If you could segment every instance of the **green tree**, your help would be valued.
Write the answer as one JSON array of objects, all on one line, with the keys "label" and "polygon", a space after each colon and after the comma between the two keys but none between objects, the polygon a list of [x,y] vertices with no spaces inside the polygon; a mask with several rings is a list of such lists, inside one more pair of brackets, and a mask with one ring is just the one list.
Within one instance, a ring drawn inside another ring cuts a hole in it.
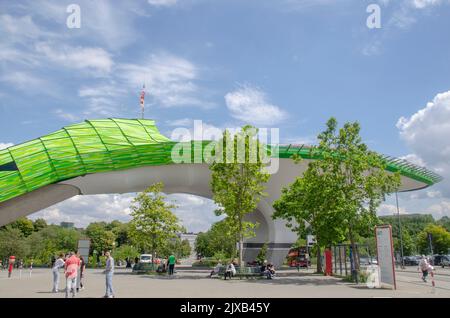
[{"label": "green tree", "polygon": [[15,228],[21,231],[22,234],[26,237],[27,237],[33,233],[34,229],[33,222],[29,219],[25,217],[24,217],[17,219],[17,220],[9,225],[10,226],[13,228]]},{"label": "green tree", "polygon": [[40,218],[37,218],[33,223],[33,227],[35,232],[37,232],[47,227],[47,223],[44,219]]},{"label": "green tree", "polygon": [[7,227],[0,230],[0,259],[10,258],[8,257],[12,255],[19,259],[26,257],[28,253],[28,249],[23,234],[18,228]]},{"label": "green tree", "polygon": [[[409,233],[406,229],[402,229],[402,236],[403,254],[404,256],[417,254],[417,248],[415,243],[413,239]],[[394,250],[400,253],[401,249],[401,244],[398,230],[397,232],[393,232],[393,240]]]},{"label": "green tree", "polygon": [[80,233],[74,229],[68,229],[55,225],[50,225],[37,232],[32,233],[26,240],[27,244],[29,247],[29,257],[33,258],[36,264],[49,264],[53,255],[54,256],[62,252],[66,253],[70,251],[76,251],[78,241],[80,237]]},{"label": "green tree", "polygon": [[[342,128],[338,129],[336,119],[332,118],[328,120],[326,130],[318,135],[319,145],[310,148],[310,156],[318,160],[310,162],[303,176],[299,177],[288,189],[283,191],[281,201],[274,205],[277,215],[290,221],[294,220],[299,222],[297,230],[302,230],[304,220],[310,223],[319,245],[328,244],[341,238],[343,234],[347,236],[354,252],[356,240],[359,234],[368,234],[377,222],[376,211],[386,194],[396,191],[400,183],[399,173],[390,174],[385,170],[387,163],[379,154],[369,150],[360,137],[360,126],[357,122],[344,124]],[[355,266],[355,278],[359,270],[359,258],[353,253],[353,262]],[[289,212],[280,211],[283,206],[287,208]]]},{"label": "green tree", "polygon": [[443,217],[437,221],[437,224],[443,226],[446,230],[450,232],[450,217],[446,216]]},{"label": "green tree", "polygon": [[185,258],[190,256],[192,251],[191,246],[188,240],[186,239],[184,240],[182,240],[180,246],[180,255],[179,253],[180,258]]},{"label": "green tree", "polygon": [[317,245],[315,250],[317,258],[317,272],[322,273],[322,259],[321,248],[334,243],[340,242],[345,239],[345,230],[341,225],[343,221],[342,214],[335,212],[335,206],[336,202],[331,198],[330,194],[335,186],[332,180],[321,173],[317,161],[309,164],[308,169],[289,186],[282,189],[282,193],[279,199],[275,201],[273,205],[274,208],[273,219],[281,218],[287,221],[287,227],[297,233],[299,240],[309,234],[315,235]]},{"label": "green tree", "polygon": [[167,256],[173,253],[176,257],[178,259],[184,258],[188,257],[191,253],[191,248],[188,240],[181,240],[179,237],[168,240],[158,251],[159,255],[162,255]]},{"label": "green tree", "polygon": [[434,254],[447,254],[450,247],[450,234],[443,226],[430,224],[425,227],[423,231],[419,233],[418,238],[418,246],[422,254],[426,254],[430,253],[429,244],[428,234],[431,234],[432,240],[431,240]]},{"label": "green tree", "polygon": [[195,250],[197,254],[202,256],[205,257],[212,256],[214,253],[210,250],[210,246],[208,242],[208,232],[202,233],[204,232],[200,232],[197,236],[195,242]]},{"label": "green tree", "polygon": [[267,256],[267,250],[268,246],[267,243],[264,243],[258,254],[256,258],[256,262],[257,261],[261,264],[266,260]]},{"label": "green tree", "polygon": [[244,217],[255,210],[260,200],[264,194],[265,183],[269,180],[270,176],[265,170],[262,155],[264,154],[263,147],[256,138],[257,131],[254,127],[248,126],[244,126],[241,131],[235,134],[233,138],[229,132],[225,130],[223,137],[218,143],[216,148],[215,159],[210,165],[210,169],[212,173],[212,179],[211,183],[214,201],[222,208],[216,211],[217,215],[225,214],[227,217],[227,222],[234,236],[234,242],[239,242],[239,262],[242,266],[243,252],[243,240],[248,237],[252,237],[257,224],[248,221],[244,221]]},{"label": "green tree", "polygon": [[131,234],[136,244],[144,250],[150,250],[153,256],[160,249],[171,239],[177,238],[177,234],[181,229],[178,218],[171,212],[176,206],[165,201],[165,197],[162,193],[163,187],[163,183],[156,183],[151,186],[141,193],[134,199],[131,208],[131,213],[132,219],[130,223],[131,229]]},{"label": "green tree", "polygon": [[106,226],[107,229],[113,232],[116,238],[116,247],[120,247],[122,245],[129,245],[133,242],[132,241],[130,233],[130,224],[128,223],[123,223],[119,221],[115,220]]},{"label": "green tree", "polygon": [[99,262],[99,258],[102,252],[108,251],[113,249],[115,245],[115,240],[116,238],[114,233],[110,230],[108,230],[105,222],[95,222],[89,224],[86,229],[86,235],[90,238],[91,242],[90,253],[92,254],[96,250],[97,260]]},{"label": "green tree", "polygon": [[218,222],[214,223],[211,227],[207,232],[198,234],[195,243],[195,248],[196,252],[204,257],[212,257],[217,254],[221,254],[226,256],[226,258],[236,257],[236,246],[235,235],[225,219]]},{"label": "green tree", "polygon": [[136,247],[129,245],[127,245],[123,244],[114,250],[114,254],[113,255],[116,260],[126,260],[127,258],[132,259],[139,256],[140,255],[139,251]]}]

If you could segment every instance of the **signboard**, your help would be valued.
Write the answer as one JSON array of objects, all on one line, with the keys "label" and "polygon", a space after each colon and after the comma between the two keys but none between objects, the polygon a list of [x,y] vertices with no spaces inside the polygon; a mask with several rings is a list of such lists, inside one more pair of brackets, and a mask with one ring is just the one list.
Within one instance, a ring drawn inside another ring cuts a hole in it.
[{"label": "signboard", "polygon": [[387,284],[393,286],[394,289],[396,289],[395,271],[395,263],[393,254],[393,250],[392,229],[390,225],[385,225],[381,226],[377,226],[375,229],[376,234],[377,256],[380,277],[379,278],[381,284]]},{"label": "signboard", "polygon": [[77,249],[80,254],[80,256],[82,256],[85,262],[88,263],[89,252],[90,246],[90,240],[88,239],[80,239],[78,242],[78,249]]},{"label": "signboard", "polygon": [[[87,263],[88,264],[89,251],[90,247],[90,240],[88,239],[80,239],[78,242],[78,248],[77,250],[80,255],[80,259],[82,257],[85,263],[85,267]],[[81,278],[81,272],[82,271],[78,270],[77,284],[77,288],[80,288]]]},{"label": "signboard", "polygon": [[312,245],[316,244],[316,239],[314,235],[307,235],[307,245],[310,246],[314,246]]}]

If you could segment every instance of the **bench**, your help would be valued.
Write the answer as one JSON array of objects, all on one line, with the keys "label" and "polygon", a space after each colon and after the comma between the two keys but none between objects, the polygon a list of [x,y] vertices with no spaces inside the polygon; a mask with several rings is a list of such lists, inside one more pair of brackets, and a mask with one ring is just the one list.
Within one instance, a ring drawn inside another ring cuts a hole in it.
[{"label": "bench", "polygon": [[[238,279],[247,278],[258,278],[263,277],[263,273],[261,272],[260,267],[243,267],[242,270],[239,266],[235,266],[236,272],[236,274],[231,278],[240,278]],[[222,266],[219,270],[218,275],[220,277],[224,277],[225,275],[226,270],[226,266]]]},{"label": "bench", "polygon": [[144,274],[149,272],[153,272],[157,270],[158,266],[157,264],[145,263],[138,263],[134,265],[132,269],[132,273],[140,274]]}]

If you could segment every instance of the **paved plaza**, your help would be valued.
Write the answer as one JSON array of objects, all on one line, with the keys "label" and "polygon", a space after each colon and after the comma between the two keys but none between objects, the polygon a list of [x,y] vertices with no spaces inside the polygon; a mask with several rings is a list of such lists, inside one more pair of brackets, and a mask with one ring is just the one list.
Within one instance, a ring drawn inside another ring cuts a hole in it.
[{"label": "paved plaza", "polygon": [[[215,278],[211,279],[207,277],[209,270],[196,270],[188,268],[180,269],[173,277],[152,275],[136,275],[125,269],[117,269],[113,279],[116,297],[121,298],[136,298],[140,297],[151,298],[187,297],[191,298],[220,297],[267,298],[290,297],[302,298],[309,297],[349,297],[353,298],[364,297],[422,297],[426,298],[443,297],[450,297],[450,271],[442,270],[440,275],[436,275],[436,286],[433,290],[430,283],[421,282],[419,275],[414,269],[397,272],[397,291],[385,289],[369,289],[364,285],[359,285],[343,282],[340,278],[327,277],[302,270],[298,272],[294,270],[279,271],[276,279],[239,280],[225,281]],[[8,279],[6,271],[0,271],[0,297],[37,298],[64,298],[64,280],[60,282],[61,291],[55,294],[51,293],[52,281],[52,274],[50,269],[34,269],[30,278],[29,272],[24,270],[20,279],[18,271],[15,271],[12,278]],[[101,298],[105,292],[105,279],[101,269],[87,269],[84,280],[85,288],[76,296],[82,298]]]}]

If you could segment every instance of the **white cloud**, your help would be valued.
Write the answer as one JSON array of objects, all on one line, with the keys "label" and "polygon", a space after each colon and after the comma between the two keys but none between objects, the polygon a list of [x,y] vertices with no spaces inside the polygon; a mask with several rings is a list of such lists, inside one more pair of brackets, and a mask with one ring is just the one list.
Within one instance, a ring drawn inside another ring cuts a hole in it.
[{"label": "white cloud", "polygon": [[2,41],[9,41],[15,43],[23,43],[30,40],[36,40],[42,38],[57,37],[57,34],[43,30],[43,29],[37,26],[30,15],[26,15],[18,17],[6,14],[2,14],[0,17],[0,30],[2,30]]},{"label": "white cloud", "polygon": [[424,161],[420,157],[415,154],[410,154],[403,156],[399,158],[407,161],[419,166],[423,167],[426,165]]},{"label": "white cloud", "polygon": [[168,120],[167,119],[166,124],[173,127],[177,126],[181,126],[184,127],[189,126],[193,124],[193,120],[189,118],[181,118],[183,119]]},{"label": "white cloud", "polygon": [[174,212],[180,219],[189,232],[205,232],[210,228],[211,224],[220,220],[224,217],[223,216],[219,217],[215,216],[214,212],[218,207],[212,200],[194,195],[184,194],[172,194],[168,195],[168,199],[175,200],[175,204],[179,206]]},{"label": "white cloud", "polygon": [[61,109],[56,109],[54,112],[54,114],[58,116],[60,118],[67,121],[72,122],[76,122],[80,120],[80,117],[71,113],[66,112]]},{"label": "white cloud", "polygon": [[[49,223],[58,224],[63,221],[70,222],[74,222],[76,227],[86,227],[89,223],[103,221],[110,222],[114,220],[118,220],[124,222],[130,221],[130,206],[134,197],[134,194],[103,194],[101,195],[82,195],[73,197],[65,201],[36,213],[30,216],[31,219],[43,218]],[[178,206],[174,211],[188,231],[196,232],[205,231],[209,228],[211,224],[221,219],[223,217],[216,217],[214,211],[217,207],[212,200],[192,195],[184,194],[171,194],[167,196],[167,200],[174,203]]]},{"label": "white cloud", "polygon": [[442,217],[446,216],[450,216],[450,201],[445,201],[445,200],[435,204],[434,204],[428,208],[427,212],[428,212],[433,215],[435,219],[439,219]]},{"label": "white cloud", "polygon": [[135,91],[145,83],[147,88],[146,90],[147,96],[153,98],[155,102],[163,107],[187,106],[197,106],[205,108],[211,108],[213,104],[198,98],[199,88],[195,82],[199,77],[199,68],[191,62],[181,57],[165,52],[161,52],[156,54],[152,54],[147,60],[139,64],[122,64],[117,67],[117,71],[118,75],[129,87]]},{"label": "white cloud", "polygon": [[14,145],[13,143],[1,143],[0,141],[0,150],[3,149],[5,149]]},{"label": "white cloud", "polygon": [[225,95],[225,101],[232,117],[247,123],[258,125],[273,125],[282,122],[287,116],[287,114],[277,106],[270,103],[265,92],[258,88],[249,85],[245,85]]},{"label": "white cloud", "polygon": [[369,56],[381,54],[384,50],[384,42],[390,40],[400,31],[404,32],[409,30],[425,16],[431,16],[434,12],[433,10],[439,6],[439,5],[450,4],[450,0],[399,0],[395,1],[383,0],[378,1],[386,8],[382,8],[382,27],[379,31],[374,33],[370,29],[364,28],[363,34],[365,34],[369,40],[362,45],[361,53],[364,55]]},{"label": "white cloud", "polygon": [[319,6],[325,6],[334,5],[336,4],[336,0],[284,0],[281,6],[279,6],[281,9],[286,10],[292,11],[293,10],[297,11],[301,11]]},{"label": "white cloud", "polygon": [[68,68],[93,70],[98,74],[102,74],[109,73],[114,63],[109,53],[102,48],[92,47],[72,47],[65,45],[58,45],[58,49],[54,46],[49,45],[49,43],[38,43],[36,46],[36,51],[45,56],[51,61],[63,65]]},{"label": "white cloud", "polygon": [[74,222],[77,227],[86,227],[90,222],[120,220],[118,221],[128,221],[130,212],[129,206],[133,197],[131,194],[121,195],[111,195],[104,194],[100,195],[76,196],[36,213],[31,216],[32,220],[40,217],[45,219],[50,223],[55,223],[57,224],[63,221]]},{"label": "white cloud", "polygon": [[[398,213],[396,205],[390,204],[388,204],[382,203],[378,209],[377,214],[379,216],[386,216],[397,215]],[[407,210],[403,207],[399,207],[399,210],[400,214],[409,214],[405,211]]]},{"label": "white cloud", "polygon": [[424,9],[424,8],[433,6],[438,5],[442,3],[442,0],[410,0],[410,2],[415,8],[420,9]]},{"label": "white cloud", "polygon": [[123,95],[127,93],[127,90],[119,87],[116,83],[112,82],[108,84],[103,84],[95,86],[84,86],[79,89],[78,94],[81,97],[99,97],[104,96],[115,97]]},{"label": "white cloud", "polygon": [[153,6],[160,7],[167,7],[176,5],[178,1],[176,0],[148,0],[148,3]]},{"label": "white cloud", "polygon": [[58,94],[54,87],[51,83],[44,79],[40,78],[33,74],[29,72],[25,71],[12,71],[0,76],[0,81],[9,84],[14,90],[18,90],[26,94],[30,94],[34,95],[39,94],[43,94],[56,97]]},{"label": "white cloud", "polygon": [[449,184],[450,176],[450,144],[448,141],[450,134],[450,91],[436,95],[432,102],[427,103],[426,107],[418,111],[410,117],[401,117],[396,124],[402,138],[413,152],[413,156],[420,162],[426,164],[428,168],[431,168],[444,177],[444,181],[440,184],[436,186],[436,190],[440,190],[445,197],[450,197],[450,188]]},{"label": "white cloud", "polygon": [[65,27],[68,14],[66,10],[68,3],[63,1],[57,2],[28,1],[21,6],[23,11],[28,12],[32,12],[32,16],[52,22],[59,26],[63,26],[60,33],[63,37],[73,39],[89,39],[90,42],[107,47],[113,50],[118,50],[128,46],[137,40],[139,33],[135,27],[135,12],[145,12],[145,4],[136,3],[131,1],[118,1],[98,0],[94,1],[88,0],[77,0],[76,3],[80,6],[81,12],[81,27],[74,32]]}]

